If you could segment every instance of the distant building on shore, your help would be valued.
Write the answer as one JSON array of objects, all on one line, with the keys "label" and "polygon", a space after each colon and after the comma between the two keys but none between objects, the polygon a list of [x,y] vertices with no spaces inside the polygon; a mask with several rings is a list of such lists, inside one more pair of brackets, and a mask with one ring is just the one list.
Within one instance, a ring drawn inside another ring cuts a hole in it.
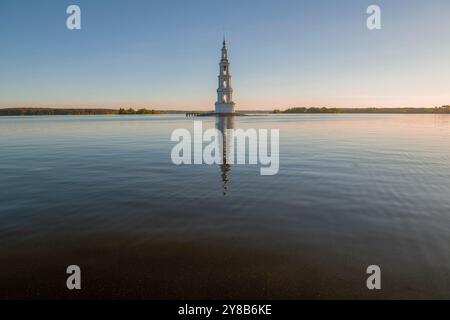
[{"label": "distant building on shore", "polygon": [[225,38],[224,37],[222,50],[220,64],[219,62],[220,69],[218,78],[217,101],[215,104],[215,112],[222,114],[230,113],[234,113],[235,104],[232,97],[233,93],[233,90],[231,86],[231,79],[230,64],[228,58],[228,50]]}]

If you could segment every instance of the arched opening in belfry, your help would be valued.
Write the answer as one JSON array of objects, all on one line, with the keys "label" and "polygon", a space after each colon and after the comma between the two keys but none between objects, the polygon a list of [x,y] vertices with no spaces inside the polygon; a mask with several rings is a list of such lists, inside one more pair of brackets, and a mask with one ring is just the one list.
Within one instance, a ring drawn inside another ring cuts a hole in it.
[{"label": "arched opening in belfry", "polygon": [[223,88],[227,88],[227,84],[226,80],[224,80],[222,86]]},{"label": "arched opening in belfry", "polygon": [[227,100],[227,95],[225,94],[224,93],[223,98],[224,103],[225,103],[229,102]]}]

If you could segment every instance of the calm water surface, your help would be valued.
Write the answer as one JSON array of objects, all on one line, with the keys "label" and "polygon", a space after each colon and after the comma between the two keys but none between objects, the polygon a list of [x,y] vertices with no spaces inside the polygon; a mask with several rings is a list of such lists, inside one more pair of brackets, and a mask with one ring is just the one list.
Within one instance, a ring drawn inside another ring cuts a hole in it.
[{"label": "calm water surface", "polygon": [[[324,298],[450,298],[450,115],[275,115],[234,118],[234,128],[280,128],[280,170],[277,176],[260,176],[259,166],[235,165],[226,168],[218,166],[176,166],[172,164],[170,135],[175,128],[193,129],[193,118],[170,116],[108,116],[20,117],[0,118],[0,298],[264,298],[307,299]],[[65,289],[65,268],[72,263],[82,267],[83,290],[75,293]],[[366,267],[373,263],[382,268],[382,291],[373,292],[366,289]],[[215,126],[215,118],[202,118],[205,128]]]}]

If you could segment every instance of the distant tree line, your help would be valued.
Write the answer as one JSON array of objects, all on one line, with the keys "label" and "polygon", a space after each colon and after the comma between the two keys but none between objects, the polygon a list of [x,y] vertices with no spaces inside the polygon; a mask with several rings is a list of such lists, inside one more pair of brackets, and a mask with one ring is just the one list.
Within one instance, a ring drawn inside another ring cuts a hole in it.
[{"label": "distant tree line", "polygon": [[[114,109],[91,109],[87,108],[83,109],[70,109],[48,108],[7,108],[3,109],[0,109],[0,116],[22,116],[45,115],[118,115],[137,115],[160,114],[171,114],[186,113],[186,111],[162,111],[150,109],[139,109],[135,110],[132,108],[124,109],[126,108]],[[417,114],[450,114],[450,105],[443,105],[445,106],[430,108],[324,108],[313,107],[309,108],[301,107],[294,107],[283,111],[278,109],[271,111],[274,113],[288,114],[311,113],[326,113],[330,114],[345,113],[376,113],[380,114],[384,113]],[[263,113],[270,113],[270,110]]]},{"label": "distant tree line", "polygon": [[127,109],[120,108],[118,112],[118,114],[159,114],[162,112],[155,110],[141,109],[135,110],[131,108]]},{"label": "distant tree line", "polygon": [[301,107],[295,107],[282,111],[277,109],[272,112],[276,113],[289,113],[287,114],[296,113],[294,114],[301,113],[390,113],[423,114],[450,114],[450,105],[443,105],[445,106],[430,108],[327,108],[323,107],[321,108],[313,107],[309,108]]},{"label": "distant tree line", "polygon": [[23,116],[46,115],[105,115],[128,114],[159,114],[161,111],[153,110],[141,109],[135,110],[131,108],[127,109],[122,108],[118,110],[114,109],[71,109],[49,108],[6,108],[4,109],[0,109],[0,116]]},{"label": "distant tree line", "polygon": [[70,109],[48,108],[8,108],[4,109],[0,109],[0,116],[20,116],[43,115],[98,115],[113,114],[117,114],[117,110],[109,109]]}]

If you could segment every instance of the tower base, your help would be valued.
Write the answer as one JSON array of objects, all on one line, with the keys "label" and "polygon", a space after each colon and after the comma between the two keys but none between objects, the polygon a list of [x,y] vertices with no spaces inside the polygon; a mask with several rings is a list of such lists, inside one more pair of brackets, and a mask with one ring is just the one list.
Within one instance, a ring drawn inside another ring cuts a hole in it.
[{"label": "tower base", "polygon": [[215,113],[225,114],[226,113],[230,113],[230,114],[234,113],[234,109],[235,105],[234,103],[216,103],[215,106]]}]

